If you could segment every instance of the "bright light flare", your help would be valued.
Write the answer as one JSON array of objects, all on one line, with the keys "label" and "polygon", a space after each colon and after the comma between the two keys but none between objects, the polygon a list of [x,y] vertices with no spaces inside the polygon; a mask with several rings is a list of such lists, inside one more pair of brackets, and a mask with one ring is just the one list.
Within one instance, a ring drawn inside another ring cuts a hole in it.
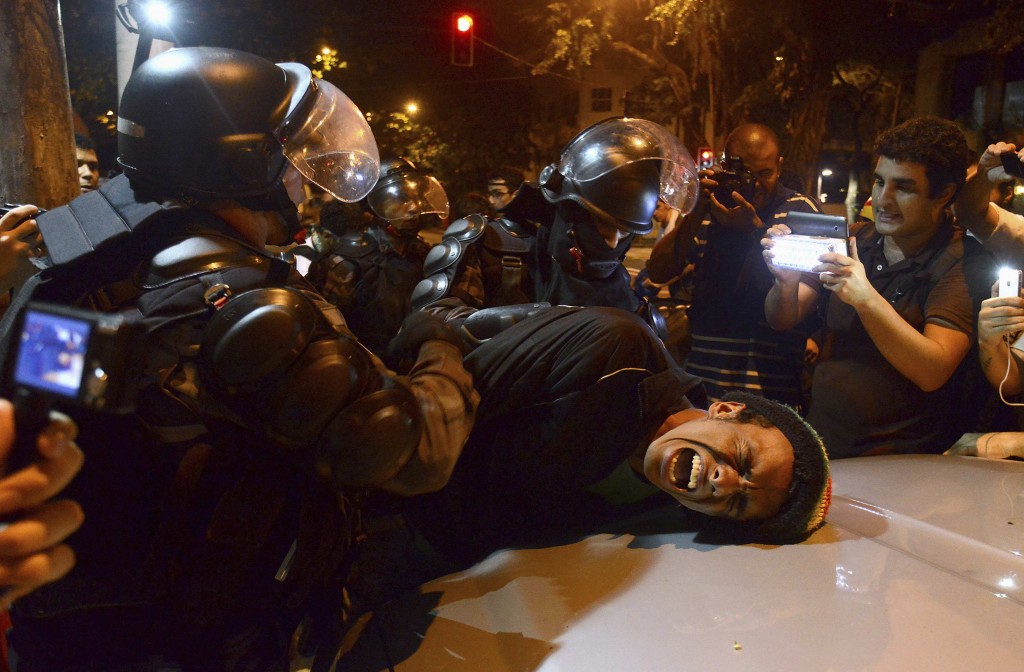
[{"label": "bright light flare", "polygon": [[415,102],[408,102],[405,106],[405,110],[409,115],[416,114],[419,110],[419,105]]},{"label": "bright light flare", "polygon": [[468,32],[473,26],[473,17],[467,14],[462,14],[456,18],[456,27],[459,32]]},{"label": "bright light flare", "polygon": [[143,8],[147,21],[156,25],[165,26],[169,25],[173,17],[173,13],[170,5],[160,0],[152,0],[145,4]]}]

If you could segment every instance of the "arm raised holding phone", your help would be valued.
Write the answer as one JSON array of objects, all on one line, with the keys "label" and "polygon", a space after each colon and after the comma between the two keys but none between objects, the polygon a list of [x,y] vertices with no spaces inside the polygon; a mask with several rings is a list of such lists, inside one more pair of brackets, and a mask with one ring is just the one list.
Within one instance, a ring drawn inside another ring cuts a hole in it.
[{"label": "arm raised holding phone", "polygon": [[978,161],[977,168],[969,174],[965,184],[952,208],[959,222],[984,243],[985,247],[1001,262],[1016,268],[1024,267],[1024,217],[1009,211],[991,202],[992,189],[999,183],[1024,178],[1021,160],[1024,150],[1011,143],[998,142],[988,146]]}]

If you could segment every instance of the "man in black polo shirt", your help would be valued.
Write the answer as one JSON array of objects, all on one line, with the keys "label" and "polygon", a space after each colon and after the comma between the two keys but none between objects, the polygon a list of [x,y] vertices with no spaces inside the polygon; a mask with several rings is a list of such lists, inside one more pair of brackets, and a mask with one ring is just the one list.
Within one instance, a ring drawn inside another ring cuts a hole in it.
[{"label": "man in black polo shirt", "polygon": [[990,256],[954,222],[947,208],[962,187],[971,156],[963,134],[953,122],[932,117],[912,119],[883,133],[877,141],[872,200],[876,221],[864,223],[851,240],[850,256],[834,253],[824,254],[811,275],[771,266],[773,238],[790,232],[783,226],[774,226],[764,240],[765,256],[776,280],[766,299],[766,316],[774,329],[789,329],[824,302],[825,338],[813,381],[809,421],[822,436],[833,458],[885,453],[943,452],[977,419],[957,403],[973,358],[966,358],[976,341],[974,323],[981,300],[986,297],[996,274]]}]

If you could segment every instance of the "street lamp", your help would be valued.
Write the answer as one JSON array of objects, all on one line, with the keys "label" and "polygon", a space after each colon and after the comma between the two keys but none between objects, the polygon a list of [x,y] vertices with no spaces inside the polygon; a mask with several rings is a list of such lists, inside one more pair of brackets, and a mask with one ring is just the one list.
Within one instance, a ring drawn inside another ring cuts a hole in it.
[{"label": "street lamp", "polygon": [[175,45],[179,45],[183,27],[194,25],[194,19],[190,18],[184,0],[128,0],[122,4],[116,5],[115,12],[119,21],[128,32],[139,34],[132,71],[138,68],[150,55],[154,39],[169,42]]},{"label": "street lamp", "polygon": [[822,187],[823,177],[827,177],[832,176],[833,172],[830,168],[826,168],[821,170],[818,176],[817,181],[817,188],[816,190],[818,199],[822,202],[825,202],[826,198],[822,195]]},{"label": "street lamp", "polygon": [[405,110],[407,114],[411,115],[415,115],[419,110],[418,104],[414,101],[409,101],[405,106]]}]

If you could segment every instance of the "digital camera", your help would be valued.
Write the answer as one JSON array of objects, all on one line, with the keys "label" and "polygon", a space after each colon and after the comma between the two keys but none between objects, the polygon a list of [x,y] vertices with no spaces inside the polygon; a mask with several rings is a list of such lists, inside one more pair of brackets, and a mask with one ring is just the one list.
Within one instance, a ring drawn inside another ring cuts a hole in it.
[{"label": "digital camera", "polygon": [[[0,217],[1,217],[17,207],[20,207],[24,204],[13,204],[4,202],[0,207]],[[39,207],[37,214],[28,216],[21,219],[18,224],[38,216],[39,215],[47,211]]]},{"label": "digital camera", "polygon": [[788,214],[786,222],[792,233],[774,239],[772,264],[779,267],[808,272],[822,262],[818,258],[823,254],[831,252],[849,255],[848,242],[849,233],[847,220],[843,217],[812,213],[793,212]]},{"label": "digital camera", "polygon": [[141,368],[141,326],[130,322],[122,314],[106,314],[39,302],[29,302],[19,318],[18,339],[9,375],[16,400],[30,398],[40,400],[41,406],[56,402],[93,410],[116,413],[129,413],[135,409],[136,389]]},{"label": "digital camera", "polygon": [[737,156],[727,156],[723,161],[723,170],[713,173],[710,177],[718,183],[713,192],[716,200],[724,206],[730,208],[738,205],[731,194],[736,191],[748,202],[753,202],[757,180],[755,176],[748,170],[744,166],[742,158]]}]

